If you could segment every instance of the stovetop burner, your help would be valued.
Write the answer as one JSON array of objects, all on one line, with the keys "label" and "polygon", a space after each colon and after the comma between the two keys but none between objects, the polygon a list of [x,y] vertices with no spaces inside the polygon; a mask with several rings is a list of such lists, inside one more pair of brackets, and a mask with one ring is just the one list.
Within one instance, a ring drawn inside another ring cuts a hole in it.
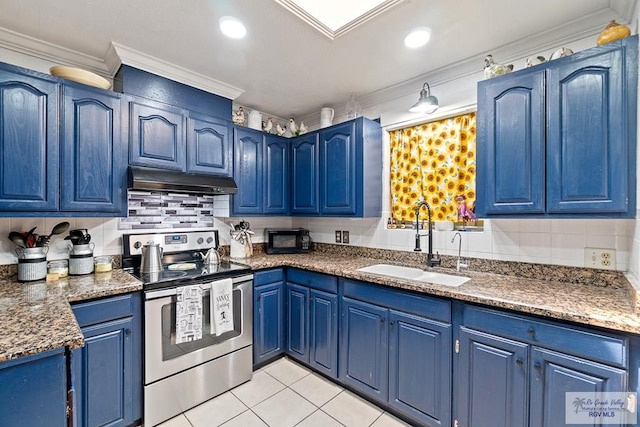
[{"label": "stovetop burner", "polygon": [[196,268],[185,270],[170,270],[166,264],[162,271],[150,273],[141,273],[139,267],[125,269],[135,277],[142,281],[144,289],[156,289],[166,287],[172,287],[190,284],[204,283],[222,278],[248,274],[252,271],[247,266],[227,261],[223,261],[219,264],[214,266],[206,265],[201,262],[196,262]]}]

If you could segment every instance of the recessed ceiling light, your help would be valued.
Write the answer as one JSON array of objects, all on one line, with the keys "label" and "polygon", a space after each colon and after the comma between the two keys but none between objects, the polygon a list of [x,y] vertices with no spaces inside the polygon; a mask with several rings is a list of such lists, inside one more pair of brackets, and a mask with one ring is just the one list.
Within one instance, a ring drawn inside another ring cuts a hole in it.
[{"label": "recessed ceiling light", "polygon": [[430,38],[431,34],[431,29],[427,27],[420,27],[413,30],[405,37],[404,42],[405,46],[409,48],[416,48],[421,47],[427,44]]},{"label": "recessed ceiling light", "polygon": [[223,34],[230,38],[239,39],[243,38],[246,34],[246,28],[243,23],[234,17],[229,16],[225,16],[219,19],[219,24],[220,28]]}]

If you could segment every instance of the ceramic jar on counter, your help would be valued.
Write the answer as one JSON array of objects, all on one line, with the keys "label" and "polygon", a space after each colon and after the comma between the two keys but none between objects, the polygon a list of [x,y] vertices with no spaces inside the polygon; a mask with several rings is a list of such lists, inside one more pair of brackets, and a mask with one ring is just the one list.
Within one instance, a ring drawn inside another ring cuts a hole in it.
[{"label": "ceramic jar on counter", "polygon": [[92,273],[94,270],[94,263],[93,256],[94,242],[87,243],[89,244],[69,245],[69,275],[83,275]]}]

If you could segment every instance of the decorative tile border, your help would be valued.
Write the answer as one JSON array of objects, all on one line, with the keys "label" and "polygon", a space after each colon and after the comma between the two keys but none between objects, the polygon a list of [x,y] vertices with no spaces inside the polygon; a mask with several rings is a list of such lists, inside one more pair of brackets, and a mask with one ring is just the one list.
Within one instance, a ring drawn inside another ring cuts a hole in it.
[{"label": "decorative tile border", "polygon": [[118,228],[122,230],[143,229],[203,228],[212,228],[214,223],[214,196],[210,196],[156,192],[128,191],[128,217],[120,219]]}]

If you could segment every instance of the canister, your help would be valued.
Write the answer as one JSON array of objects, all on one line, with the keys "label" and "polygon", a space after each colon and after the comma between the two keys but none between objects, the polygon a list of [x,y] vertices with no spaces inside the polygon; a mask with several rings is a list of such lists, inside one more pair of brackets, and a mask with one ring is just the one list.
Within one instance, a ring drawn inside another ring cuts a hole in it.
[{"label": "canister", "polygon": [[94,258],[95,272],[97,273],[108,272],[112,270],[113,264],[113,256],[98,256]]},{"label": "canister", "polygon": [[57,274],[59,278],[67,277],[69,272],[69,266],[68,260],[56,260],[48,262],[48,267],[48,273]]},{"label": "canister", "polygon": [[88,244],[72,245],[69,246],[69,275],[83,275],[92,273],[94,269],[93,250],[94,246],[93,242]]},{"label": "canister", "polygon": [[18,257],[18,281],[23,282],[41,280],[46,278],[47,268],[46,255],[48,251],[48,247],[23,248],[16,248],[16,253]]}]

